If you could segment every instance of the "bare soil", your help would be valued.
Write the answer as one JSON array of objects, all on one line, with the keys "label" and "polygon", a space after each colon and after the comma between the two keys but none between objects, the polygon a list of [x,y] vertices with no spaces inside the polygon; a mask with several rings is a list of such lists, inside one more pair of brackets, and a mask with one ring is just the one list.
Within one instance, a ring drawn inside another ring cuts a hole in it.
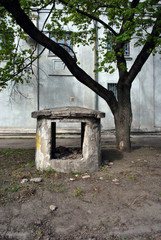
[{"label": "bare soil", "polygon": [[[106,148],[107,140],[104,139],[102,145],[102,165],[97,172],[90,174],[73,173],[67,174],[57,173],[53,171],[40,172],[35,169],[34,160],[35,151],[34,148],[7,148],[0,149],[0,240],[10,239],[15,240],[106,240],[161,240],[161,144],[146,144],[135,144],[135,138],[133,142],[134,147],[132,153],[120,153],[113,145],[113,138]],[[37,183],[29,180],[36,177],[41,177],[42,181]],[[77,140],[71,138],[70,143],[70,147],[77,144]],[[22,179],[27,179],[27,182],[21,183]]]}]

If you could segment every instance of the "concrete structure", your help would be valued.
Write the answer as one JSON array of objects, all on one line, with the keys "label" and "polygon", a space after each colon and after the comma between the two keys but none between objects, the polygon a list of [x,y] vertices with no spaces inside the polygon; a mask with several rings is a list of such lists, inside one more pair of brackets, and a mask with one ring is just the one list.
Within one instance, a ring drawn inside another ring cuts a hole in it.
[{"label": "concrete structure", "polygon": [[[32,115],[33,118],[37,118],[36,146],[36,165],[37,169],[42,170],[54,169],[59,172],[67,172],[65,173],[74,172],[85,172],[87,171],[92,172],[97,170],[99,166],[101,159],[101,151],[100,138],[101,140],[100,131],[100,118],[106,117],[103,112],[77,107],[63,107],[61,108],[57,108],[49,109],[38,111],[33,112]],[[56,148],[55,140],[56,138],[56,122],[71,122],[69,123],[77,122],[82,122],[82,142],[82,155],[74,159],[70,158],[68,159],[58,159],[54,158],[54,152]]]},{"label": "concrete structure", "polygon": [[[0,92],[0,107],[1,111],[0,118],[0,131],[24,131],[34,132],[36,128],[36,120],[31,118],[31,112],[42,109],[69,106],[78,106],[102,111],[106,113],[106,118],[102,119],[101,128],[105,130],[114,129],[114,121],[113,116],[106,102],[85,86],[76,80],[59,58],[46,49],[33,65],[34,74],[29,84],[15,84],[13,89],[13,83],[6,89]],[[131,91],[132,110],[133,112],[132,131],[161,131],[161,96],[160,92],[161,86],[161,59],[159,53],[154,56],[152,54],[145,64],[133,83]],[[73,50],[76,55],[81,67],[96,81],[97,81],[106,88],[110,89],[112,85],[115,89],[118,79],[117,69],[113,74],[108,74],[104,72],[94,74],[93,70],[95,67],[95,52],[91,49],[95,46],[73,46]],[[133,63],[141,47],[133,48],[135,40],[132,40],[129,45],[129,49],[126,58],[128,67],[129,69]],[[44,29],[44,22],[49,13],[50,9],[45,9],[40,11],[39,10],[38,22],[35,23],[40,30],[43,28],[44,34],[49,36],[50,32]],[[25,47],[34,47],[35,44],[29,37],[27,42],[23,41],[20,43]],[[103,32],[101,28],[98,31],[98,38],[102,36]],[[38,44],[37,53],[41,52],[43,47]],[[78,124],[71,124],[70,127],[76,128]],[[70,126],[64,123],[62,127],[67,127]]]}]

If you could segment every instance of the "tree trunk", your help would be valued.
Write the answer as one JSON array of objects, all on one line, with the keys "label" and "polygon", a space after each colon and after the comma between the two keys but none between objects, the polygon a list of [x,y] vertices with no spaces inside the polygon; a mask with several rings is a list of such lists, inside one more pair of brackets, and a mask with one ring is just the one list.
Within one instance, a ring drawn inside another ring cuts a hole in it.
[{"label": "tree trunk", "polygon": [[118,108],[115,114],[114,114],[116,133],[116,147],[122,151],[131,151],[131,147],[130,134],[131,130],[132,114],[131,107],[130,92],[131,86],[124,85],[120,84],[120,86],[118,83],[118,90],[117,88],[118,96]]}]

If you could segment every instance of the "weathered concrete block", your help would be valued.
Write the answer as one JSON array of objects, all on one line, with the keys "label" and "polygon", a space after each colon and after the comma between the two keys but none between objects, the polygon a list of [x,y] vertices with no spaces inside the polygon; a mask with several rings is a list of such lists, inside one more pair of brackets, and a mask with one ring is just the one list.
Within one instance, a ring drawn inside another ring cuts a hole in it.
[{"label": "weathered concrete block", "polygon": [[[100,141],[101,137],[100,132],[100,118],[106,116],[103,112],[77,107],[65,107],[67,108],[46,109],[48,110],[37,111],[32,113],[32,117],[38,118],[37,119],[36,147],[36,165],[37,169],[42,170],[54,169],[59,172],[85,172],[87,171],[92,172],[97,170],[99,166],[101,159],[101,148]],[[57,136],[52,136],[53,132],[52,131],[52,122],[61,122],[59,121],[83,122],[84,129],[82,151],[82,157],[74,159],[53,159],[52,152],[51,147],[52,149],[52,138]]]}]

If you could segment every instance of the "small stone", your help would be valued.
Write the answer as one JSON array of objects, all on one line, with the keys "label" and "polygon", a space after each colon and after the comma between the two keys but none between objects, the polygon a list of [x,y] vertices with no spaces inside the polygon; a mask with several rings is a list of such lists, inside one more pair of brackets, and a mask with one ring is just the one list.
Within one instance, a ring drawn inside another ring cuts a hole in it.
[{"label": "small stone", "polygon": [[75,178],[70,178],[70,181],[75,181]]},{"label": "small stone", "polygon": [[38,183],[42,181],[42,178],[40,177],[36,178],[33,178],[29,180],[32,182]]},{"label": "small stone", "polygon": [[87,175],[83,175],[82,178],[83,179],[91,178],[90,177],[90,175],[86,174]]},{"label": "small stone", "polygon": [[111,180],[114,182],[118,182],[119,180],[115,178],[116,179]]},{"label": "small stone", "polygon": [[113,162],[109,162],[110,167],[111,166],[115,164]]},{"label": "small stone", "polygon": [[28,180],[28,179],[25,178],[21,180],[21,182],[22,184],[29,181]]},{"label": "small stone", "polygon": [[50,205],[49,207],[51,211],[54,211],[58,208],[54,205]]},{"label": "small stone", "polygon": [[134,164],[134,161],[131,161],[132,164]]},{"label": "small stone", "polygon": [[101,180],[103,180],[103,177],[98,178]]}]

